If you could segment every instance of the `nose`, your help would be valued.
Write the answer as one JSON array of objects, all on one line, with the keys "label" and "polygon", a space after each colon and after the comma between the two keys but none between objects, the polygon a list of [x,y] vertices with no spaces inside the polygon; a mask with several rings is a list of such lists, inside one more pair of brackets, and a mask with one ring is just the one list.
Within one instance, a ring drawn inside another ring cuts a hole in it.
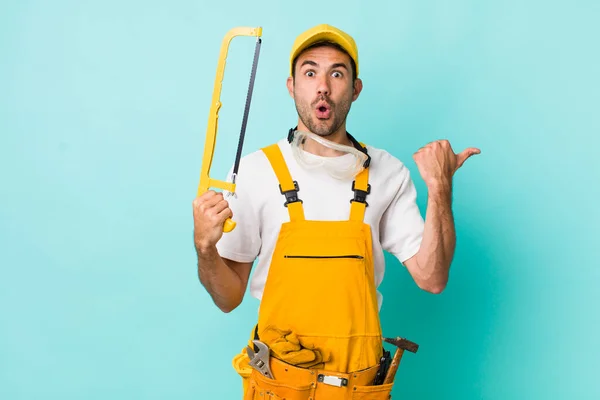
[{"label": "nose", "polygon": [[324,76],[321,76],[318,82],[317,91],[318,95],[329,96],[330,94],[330,83],[327,75],[322,75]]}]

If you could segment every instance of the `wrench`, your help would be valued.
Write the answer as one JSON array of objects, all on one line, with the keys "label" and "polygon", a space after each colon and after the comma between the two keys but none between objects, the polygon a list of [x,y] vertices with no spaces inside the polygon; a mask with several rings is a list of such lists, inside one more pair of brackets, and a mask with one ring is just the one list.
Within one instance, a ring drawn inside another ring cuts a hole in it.
[{"label": "wrench", "polygon": [[247,346],[247,353],[250,359],[249,365],[268,378],[274,379],[271,371],[269,365],[270,352],[268,346],[262,342],[257,340],[253,340],[254,345],[258,348],[258,352],[255,353],[252,347]]}]

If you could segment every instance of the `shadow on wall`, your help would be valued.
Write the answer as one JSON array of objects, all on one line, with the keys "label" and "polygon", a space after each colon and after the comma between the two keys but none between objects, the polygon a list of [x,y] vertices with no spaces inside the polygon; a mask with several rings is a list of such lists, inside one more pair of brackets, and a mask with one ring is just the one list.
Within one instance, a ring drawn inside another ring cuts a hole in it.
[{"label": "shadow on wall", "polygon": [[[490,350],[489,343],[491,334],[497,321],[495,317],[495,299],[500,291],[499,282],[495,277],[498,266],[489,251],[490,247],[489,238],[482,234],[484,226],[473,226],[462,230],[457,225],[458,237],[457,248],[448,285],[444,292],[438,295],[430,294],[418,288],[406,270],[394,256],[386,254],[386,276],[379,289],[384,297],[381,313],[383,334],[388,337],[401,336],[417,343],[420,347],[416,354],[405,352],[398,370],[393,395],[399,398],[450,399],[458,395],[462,398],[481,398],[483,377]],[[394,347],[386,343],[385,347],[393,353]]]}]

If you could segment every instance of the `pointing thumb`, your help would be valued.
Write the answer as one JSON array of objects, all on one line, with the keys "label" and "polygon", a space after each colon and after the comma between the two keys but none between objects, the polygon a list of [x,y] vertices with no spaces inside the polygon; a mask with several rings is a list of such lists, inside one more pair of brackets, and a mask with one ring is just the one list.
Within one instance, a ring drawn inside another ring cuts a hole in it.
[{"label": "pointing thumb", "polygon": [[481,153],[480,149],[471,147],[464,150],[460,153],[457,156],[457,164],[456,169],[460,168],[464,163],[467,159],[473,155]]}]

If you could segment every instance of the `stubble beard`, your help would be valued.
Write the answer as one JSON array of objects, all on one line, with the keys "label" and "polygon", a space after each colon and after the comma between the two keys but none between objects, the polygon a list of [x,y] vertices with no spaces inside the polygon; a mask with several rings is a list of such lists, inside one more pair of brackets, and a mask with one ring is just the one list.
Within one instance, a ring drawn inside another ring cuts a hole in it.
[{"label": "stubble beard", "polygon": [[[351,106],[351,96],[342,100],[338,103],[334,103],[328,98],[321,96],[315,99],[313,103],[297,100],[295,95],[295,104],[299,117],[302,122],[309,130],[311,132],[322,137],[326,137],[336,132],[343,125]],[[314,113],[316,106],[319,101],[326,101],[330,107],[330,112],[333,116],[333,120],[331,117],[327,119],[318,119]]]}]

